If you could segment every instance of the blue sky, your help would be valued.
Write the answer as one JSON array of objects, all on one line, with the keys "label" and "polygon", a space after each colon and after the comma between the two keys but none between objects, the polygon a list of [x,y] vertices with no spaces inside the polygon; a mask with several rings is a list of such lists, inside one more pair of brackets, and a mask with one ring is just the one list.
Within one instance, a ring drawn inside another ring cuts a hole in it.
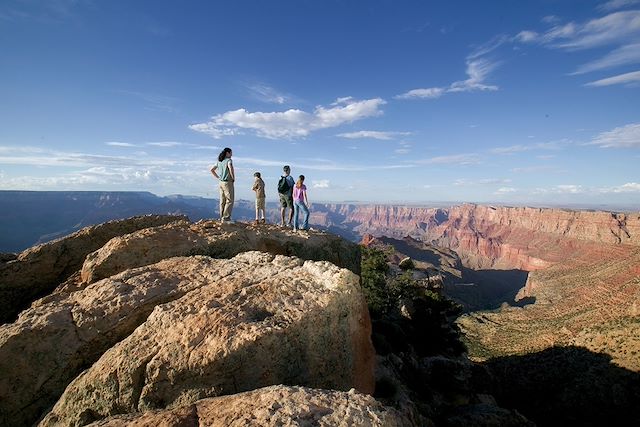
[{"label": "blue sky", "polygon": [[272,200],[282,164],[291,164],[294,175],[306,174],[311,200],[392,202],[467,201],[524,204],[549,203],[640,204],[640,0],[588,1],[584,0],[494,1],[190,1],[6,0],[0,3],[0,189],[61,190],[143,190],[162,195],[177,193],[217,197],[217,185],[208,171],[221,147],[231,146],[238,174],[237,195],[249,199],[253,171],[262,171]]}]

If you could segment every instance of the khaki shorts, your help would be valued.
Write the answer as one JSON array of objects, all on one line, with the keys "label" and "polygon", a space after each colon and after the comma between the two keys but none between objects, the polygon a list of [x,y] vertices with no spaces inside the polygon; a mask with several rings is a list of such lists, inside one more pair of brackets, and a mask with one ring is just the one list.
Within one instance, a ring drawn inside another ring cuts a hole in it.
[{"label": "khaki shorts", "polygon": [[256,209],[265,209],[265,204],[266,206],[265,199],[266,198],[256,198],[255,205]]},{"label": "khaki shorts", "polygon": [[293,199],[292,195],[284,194],[279,194],[281,207],[284,208],[289,208],[293,209]]}]

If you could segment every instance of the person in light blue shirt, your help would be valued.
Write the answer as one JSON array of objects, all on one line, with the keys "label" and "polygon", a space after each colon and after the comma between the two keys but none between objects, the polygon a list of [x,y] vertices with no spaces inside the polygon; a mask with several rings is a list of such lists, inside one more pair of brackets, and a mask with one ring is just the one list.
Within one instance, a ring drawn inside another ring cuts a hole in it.
[{"label": "person in light blue shirt", "polygon": [[234,188],[235,174],[231,158],[232,156],[232,150],[229,148],[224,148],[222,152],[219,154],[217,163],[211,170],[212,174],[219,179],[220,199],[220,218],[222,222],[228,222],[232,223],[231,216],[234,203]]}]

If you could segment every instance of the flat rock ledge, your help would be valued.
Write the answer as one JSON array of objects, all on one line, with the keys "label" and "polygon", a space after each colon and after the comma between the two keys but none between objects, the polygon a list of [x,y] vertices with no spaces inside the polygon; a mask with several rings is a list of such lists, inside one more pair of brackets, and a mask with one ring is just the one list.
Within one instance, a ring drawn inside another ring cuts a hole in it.
[{"label": "flat rock ledge", "polygon": [[317,231],[296,232],[274,225],[256,225],[243,223],[223,224],[217,221],[202,221],[195,223],[181,221],[161,226],[149,228],[113,238],[101,248],[87,256],[81,271],[82,282],[89,283],[111,276],[127,269],[151,264],[170,257],[196,255],[205,255],[217,258],[229,258],[246,251],[260,251],[274,254],[294,256],[307,260],[328,261],[339,267],[346,268],[360,275],[360,251],[358,245],[331,234]]}]

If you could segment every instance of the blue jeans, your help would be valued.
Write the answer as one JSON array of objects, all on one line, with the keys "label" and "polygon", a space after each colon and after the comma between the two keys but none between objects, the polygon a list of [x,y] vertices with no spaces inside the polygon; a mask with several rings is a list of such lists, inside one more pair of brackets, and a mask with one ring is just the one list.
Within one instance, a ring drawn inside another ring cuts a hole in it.
[{"label": "blue jeans", "polygon": [[[293,225],[294,229],[302,229],[307,230],[309,227],[308,223],[309,219],[309,215],[310,215],[308,207],[301,201],[296,200],[294,203],[294,212]],[[304,217],[302,225],[300,227],[299,222],[298,215],[301,210],[304,213]]]}]

